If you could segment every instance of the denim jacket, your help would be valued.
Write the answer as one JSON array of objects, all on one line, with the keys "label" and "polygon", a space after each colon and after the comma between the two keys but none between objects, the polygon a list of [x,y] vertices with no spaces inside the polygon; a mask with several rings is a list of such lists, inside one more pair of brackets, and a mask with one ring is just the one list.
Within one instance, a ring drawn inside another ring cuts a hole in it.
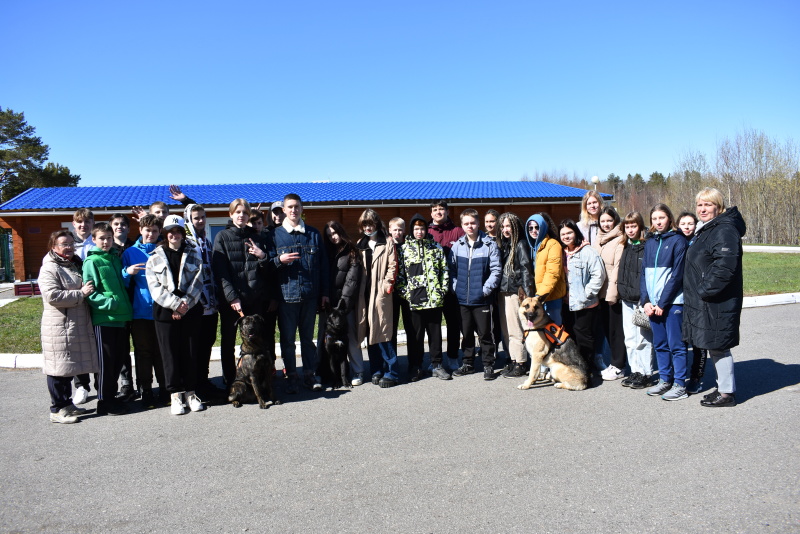
[{"label": "denim jacket", "polygon": [[[288,232],[284,225],[277,226],[272,233],[272,242],[269,247],[269,259],[274,265],[281,291],[281,301],[288,303],[297,303],[305,301],[316,301],[322,297],[329,297],[330,274],[326,251],[321,235],[315,228],[302,223],[304,228],[304,232],[294,231]],[[282,254],[300,252],[300,259],[286,265],[279,262]]]},{"label": "denim jacket", "polygon": [[604,264],[598,253],[586,241],[582,246],[573,253],[566,252],[566,264],[568,271],[568,294],[570,311],[577,311],[597,305],[599,301],[599,292],[606,278],[606,274]]}]

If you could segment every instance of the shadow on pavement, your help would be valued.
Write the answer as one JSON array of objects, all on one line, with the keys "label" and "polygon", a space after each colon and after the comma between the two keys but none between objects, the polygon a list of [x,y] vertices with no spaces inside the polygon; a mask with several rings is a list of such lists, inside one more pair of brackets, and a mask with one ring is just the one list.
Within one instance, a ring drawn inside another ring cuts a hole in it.
[{"label": "shadow on pavement", "polygon": [[[800,383],[800,365],[779,363],[771,359],[759,359],[735,363],[734,372],[737,379],[737,389],[736,393],[737,403],[756,397],[774,392],[786,387]],[[706,378],[716,378],[712,370],[711,375]]]}]

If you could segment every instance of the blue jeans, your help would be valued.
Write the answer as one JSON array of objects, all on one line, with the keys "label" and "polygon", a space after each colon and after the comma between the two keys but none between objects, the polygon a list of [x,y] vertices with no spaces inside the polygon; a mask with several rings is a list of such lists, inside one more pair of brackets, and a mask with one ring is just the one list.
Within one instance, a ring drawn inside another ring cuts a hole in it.
[{"label": "blue jeans", "polygon": [[686,346],[682,339],[683,305],[672,305],[666,307],[662,316],[650,315],[653,337],[653,344],[661,380],[671,383],[673,382],[680,386],[684,386],[689,374],[688,355]]},{"label": "blue jeans", "polygon": [[370,368],[372,374],[382,373],[385,378],[395,380],[399,380],[398,363],[398,359],[391,342],[382,342],[372,345],[368,345],[367,349],[369,358]]},{"label": "blue jeans", "polygon": [[305,373],[315,373],[318,364],[316,350],[313,340],[314,328],[316,317],[316,304],[308,301],[297,303],[280,303],[278,310],[278,322],[280,333],[280,345],[285,368],[288,373],[296,373],[296,356],[295,333],[299,331],[303,369]]},{"label": "blue jeans", "polygon": [[563,325],[562,316],[562,304],[563,302],[561,298],[549,301],[543,303],[543,307],[545,311],[554,323],[560,326]]}]

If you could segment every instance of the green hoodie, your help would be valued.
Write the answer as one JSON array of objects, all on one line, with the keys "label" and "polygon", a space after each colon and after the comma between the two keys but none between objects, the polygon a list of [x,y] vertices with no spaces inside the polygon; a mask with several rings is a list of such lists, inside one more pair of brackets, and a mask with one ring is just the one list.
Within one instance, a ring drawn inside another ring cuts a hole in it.
[{"label": "green hoodie", "polygon": [[123,327],[125,323],[132,320],[132,307],[121,275],[122,267],[121,261],[114,249],[108,253],[95,246],[88,253],[83,263],[83,274],[84,282],[93,281],[96,290],[87,298],[90,305],[93,325],[100,326]]}]

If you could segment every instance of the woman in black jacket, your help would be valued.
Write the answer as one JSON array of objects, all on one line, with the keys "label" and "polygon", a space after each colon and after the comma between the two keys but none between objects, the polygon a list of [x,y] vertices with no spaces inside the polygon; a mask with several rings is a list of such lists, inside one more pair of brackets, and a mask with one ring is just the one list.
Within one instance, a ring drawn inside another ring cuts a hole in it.
[{"label": "woman in black jacket", "polygon": [[701,405],[709,407],[723,407],[736,406],[733,358],[730,349],[739,344],[739,330],[743,296],[742,265],[742,249],[741,238],[746,234],[746,224],[736,207],[726,208],[721,192],[713,188],[705,188],[696,195],[696,210],[700,223],[687,251],[683,279],[684,297],[683,338],[686,343],[708,350],[717,372],[717,390],[703,397]]},{"label": "woman in black jacket", "polygon": [[242,198],[231,201],[229,208],[231,220],[226,228],[218,233],[215,239],[212,260],[212,268],[217,286],[220,316],[221,360],[223,375],[227,387],[232,384],[236,376],[235,355],[236,322],[241,315],[263,314],[271,297],[265,275],[271,266],[267,254],[267,236],[246,225],[250,217],[250,204]]},{"label": "woman in black jacket", "polygon": [[[360,342],[357,333],[357,323],[354,311],[358,301],[358,292],[363,272],[363,267],[360,253],[355,248],[342,224],[337,221],[330,221],[326,224],[323,234],[327,249],[330,266],[331,307],[337,307],[341,303],[347,311],[348,343],[348,353],[352,375],[351,386],[358,386],[363,384],[364,372],[364,365]],[[324,346],[324,326],[328,315],[323,311],[320,315],[319,339],[317,344],[318,350]],[[323,378],[331,374],[328,361],[320,358],[319,373]]]},{"label": "woman in black jacket", "polygon": [[631,374],[621,382],[622,386],[634,389],[642,389],[650,386],[654,369],[654,357],[652,341],[652,330],[636,326],[631,320],[640,299],[640,282],[642,274],[646,228],[643,217],[639,212],[634,211],[627,214],[621,223],[625,236],[624,247],[618,268],[617,289],[622,305],[622,321],[626,351]]},{"label": "woman in black jacket", "polygon": [[523,288],[527,296],[532,296],[535,292],[535,281],[529,246],[525,238],[523,223],[516,214],[508,212],[500,215],[498,222],[501,245],[500,249],[503,267],[498,292],[498,305],[504,345],[509,356],[509,362],[501,374],[504,378],[517,378],[525,375],[524,364],[526,359],[523,346],[523,332],[518,313],[520,304],[518,294],[519,287]]}]

